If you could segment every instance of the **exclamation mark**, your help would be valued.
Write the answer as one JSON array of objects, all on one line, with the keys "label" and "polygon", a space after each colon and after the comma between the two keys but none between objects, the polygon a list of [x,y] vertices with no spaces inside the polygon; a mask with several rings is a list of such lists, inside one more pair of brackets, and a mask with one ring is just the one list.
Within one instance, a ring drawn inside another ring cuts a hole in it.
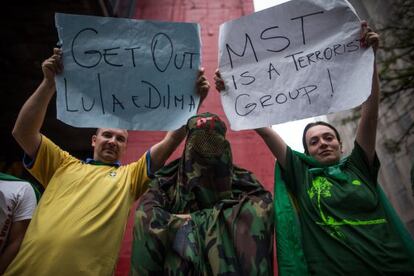
[{"label": "exclamation mark", "polygon": [[329,69],[327,69],[329,79],[331,88],[331,97],[333,97],[334,91],[333,85]]}]

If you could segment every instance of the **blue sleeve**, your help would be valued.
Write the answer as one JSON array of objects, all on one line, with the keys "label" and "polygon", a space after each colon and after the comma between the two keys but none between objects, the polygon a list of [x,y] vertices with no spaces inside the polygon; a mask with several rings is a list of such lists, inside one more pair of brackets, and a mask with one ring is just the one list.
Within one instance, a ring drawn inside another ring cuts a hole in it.
[{"label": "blue sleeve", "polygon": [[30,156],[25,153],[24,152],[23,161],[22,159],[23,163],[23,164],[25,168],[30,169],[33,167],[35,160],[35,158],[31,158]]},{"label": "blue sleeve", "polygon": [[147,175],[150,179],[154,178],[154,174],[151,171],[151,158],[150,149],[149,149],[146,154],[146,159],[147,171]]}]

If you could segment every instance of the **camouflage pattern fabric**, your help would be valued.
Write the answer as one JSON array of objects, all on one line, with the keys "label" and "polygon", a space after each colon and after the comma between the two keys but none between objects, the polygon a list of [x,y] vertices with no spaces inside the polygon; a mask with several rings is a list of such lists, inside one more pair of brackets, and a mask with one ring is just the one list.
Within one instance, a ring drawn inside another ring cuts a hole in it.
[{"label": "camouflage pattern fabric", "polygon": [[[150,189],[140,198],[135,216],[134,239],[132,248],[131,275],[272,275],[273,213],[271,194],[265,190],[251,173],[233,165],[230,146],[225,137],[226,128],[223,122],[215,115],[207,113],[190,118],[187,125],[188,133],[184,152],[182,158],[175,160],[158,172],[150,185]],[[191,220],[180,218],[176,214],[191,214]]]}]

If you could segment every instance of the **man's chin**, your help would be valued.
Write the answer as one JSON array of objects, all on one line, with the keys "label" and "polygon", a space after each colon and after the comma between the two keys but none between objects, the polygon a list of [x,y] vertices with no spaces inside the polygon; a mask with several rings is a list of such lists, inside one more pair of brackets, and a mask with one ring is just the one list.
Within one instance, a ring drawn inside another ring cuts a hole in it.
[{"label": "man's chin", "polygon": [[115,154],[105,154],[102,156],[103,162],[108,163],[114,163],[118,160],[118,156]]},{"label": "man's chin", "polygon": [[103,153],[103,155],[110,157],[113,156],[111,157],[116,157],[118,156],[117,152],[110,150],[104,150]]}]

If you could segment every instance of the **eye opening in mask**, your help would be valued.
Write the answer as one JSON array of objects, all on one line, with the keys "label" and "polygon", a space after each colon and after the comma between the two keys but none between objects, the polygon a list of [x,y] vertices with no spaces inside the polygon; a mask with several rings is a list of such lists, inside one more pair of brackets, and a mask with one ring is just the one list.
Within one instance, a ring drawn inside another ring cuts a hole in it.
[{"label": "eye opening in mask", "polygon": [[203,129],[202,130],[194,131],[189,137],[187,141],[187,149],[191,151],[192,150],[205,157],[214,157],[222,155],[225,151],[227,143],[224,137],[215,131],[211,131]]}]

